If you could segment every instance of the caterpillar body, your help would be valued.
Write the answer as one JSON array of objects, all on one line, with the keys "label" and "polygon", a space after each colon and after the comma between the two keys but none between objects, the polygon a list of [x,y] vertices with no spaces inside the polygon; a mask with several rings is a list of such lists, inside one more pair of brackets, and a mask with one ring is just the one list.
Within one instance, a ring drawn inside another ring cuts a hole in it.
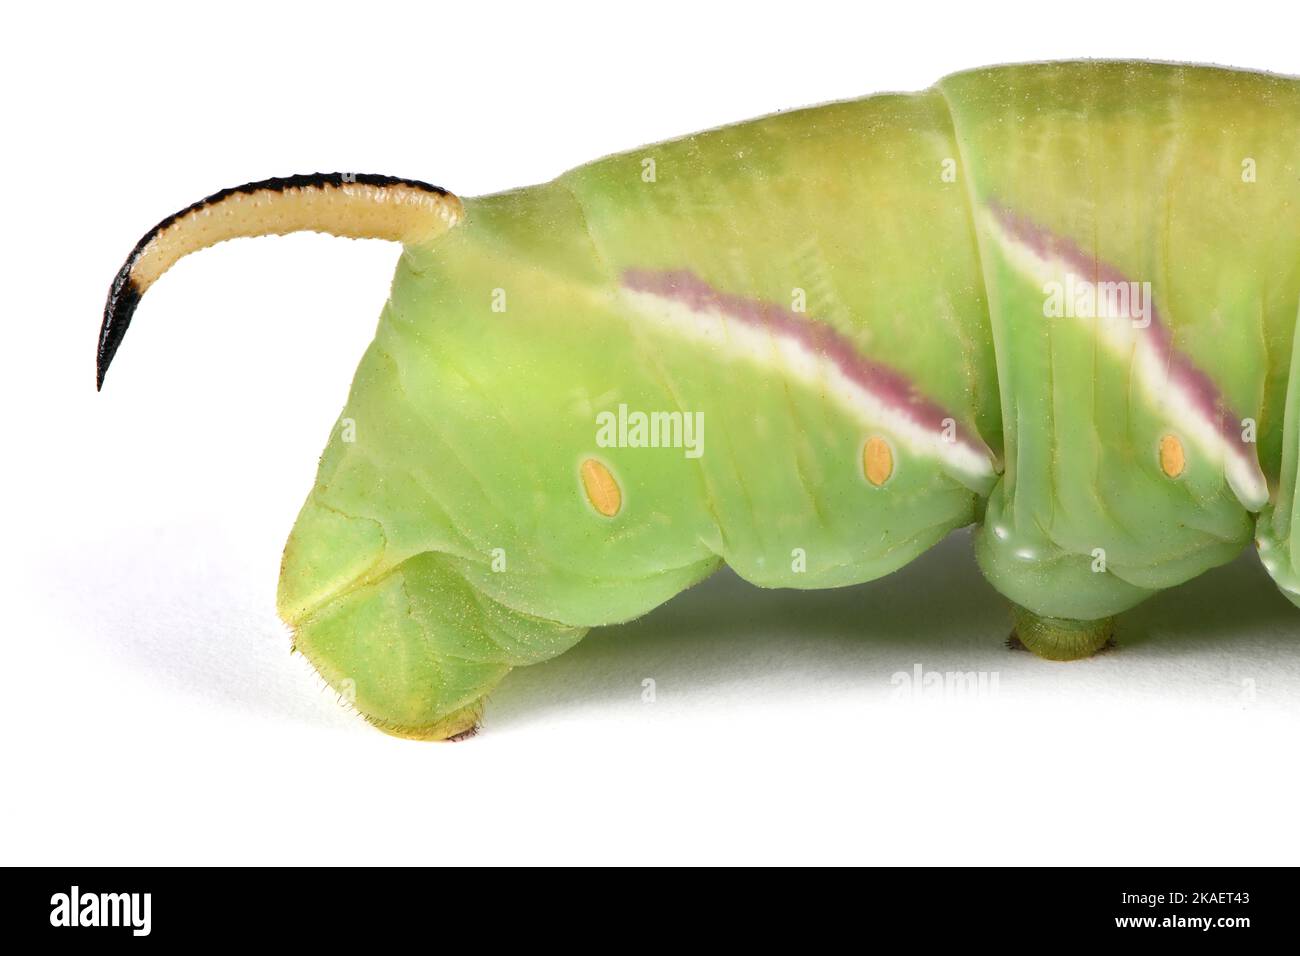
[{"label": "caterpillar body", "polygon": [[760,587],[825,588],[870,581],[903,566],[955,529],[975,523],[976,554],[987,580],[1013,603],[1019,640],[1046,659],[1083,658],[1107,643],[1120,611],[1233,558],[1253,540],[1281,591],[1300,605],[1297,479],[1300,460],[1300,80],[1259,73],[1167,64],[1092,61],[1001,67],[954,74],[923,93],[882,95],[776,115],[605,158],[537,186],[466,200],[418,181],[337,174],[271,180],[221,192],[164,221],[141,241],[112,285],[98,347],[99,384],[145,289],[183,254],[227,238],[307,229],[404,243],[391,294],[285,551],[277,605],[299,651],[377,727],[404,736],[445,739],[475,728],[485,696],[511,669],[557,656],[593,628],[640,616],[725,565]]}]

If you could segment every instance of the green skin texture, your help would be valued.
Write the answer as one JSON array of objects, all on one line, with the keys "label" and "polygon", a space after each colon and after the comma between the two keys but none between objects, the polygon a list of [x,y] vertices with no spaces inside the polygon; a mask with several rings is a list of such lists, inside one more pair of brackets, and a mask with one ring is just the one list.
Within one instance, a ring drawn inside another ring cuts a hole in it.
[{"label": "green skin texture", "polygon": [[[903,566],[955,529],[981,520],[976,554],[989,581],[1017,605],[1021,638],[1046,657],[1082,657],[1108,637],[1113,614],[1236,556],[1256,534],[1282,590],[1297,601],[1293,536],[1300,465],[1300,362],[1292,361],[1300,278],[1300,82],[1207,68],[1121,63],[1072,63],[998,68],[959,74],[918,95],[883,95],[766,118],[607,158],[539,186],[466,201],[464,223],[430,244],[404,247],[390,297],[286,549],[278,604],[301,652],[375,724],[395,734],[437,738],[468,728],[486,694],[514,667],[541,662],[573,646],[589,628],[635,619],[723,565],[763,587],[824,588],[869,581]],[[789,306],[793,287],[807,290],[807,316],[834,328],[863,353],[898,370],[990,447],[1002,472],[992,488],[975,486],[933,459],[894,445],[894,475],[880,488],[862,477],[863,424],[793,376],[679,338],[630,311],[617,286],[625,269],[688,270],[725,293]],[[1187,471],[1175,481],[1161,473],[1155,449],[1170,424],[1129,386],[1130,366],[1099,349],[1081,324],[1043,318],[1043,289],[1008,263],[977,212],[992,197],[1134,277],[1147,279],[1176,345],[1209,375],[1235,411],[1258,419],[1258,453],[1274,502],[1256,518],[1236,498],[1217,465],[1188,452]],[[695,460],[674,449],[596,447],[595,415],[625,402],[631,409],[703,412],[707,451]],[[615,517],[598,515],[584,495],[578,467],[592,456],[607,466],[623,492]],[[1242,183],[1242,157],[1257,161],[1258,181]],[[1106,549],[1107,569],[1093,570],[1094,548]],[[494,290],[505,290],[506,311],[493,312]]]}]

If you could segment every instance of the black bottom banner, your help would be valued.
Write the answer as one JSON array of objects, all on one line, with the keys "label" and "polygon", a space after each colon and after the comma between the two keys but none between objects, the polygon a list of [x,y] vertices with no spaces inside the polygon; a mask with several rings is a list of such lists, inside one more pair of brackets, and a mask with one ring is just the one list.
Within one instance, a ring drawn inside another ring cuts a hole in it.
[{"label": "black bottom banner", "polygon": [[10,869],[4,902],[6,925],[24,934],[77,938],[80,942],[148,945],[151,940],[217,943],[259,940],[338,945],[376,944],[406,931],[436,947],[431,931],[445,918],[491,927],[490,939],[503,928],[554,939],[560,926],[572,933],[618,921],[634,939],[670,938],[688,945],[717,942],[733,946],[748,935],[772,943],[774,931],[819,937],[848,931],[868,940],[905,939],[917,933],[927,942],[1084,942],[1101,938],[1184,945],[1197,939],[1224,946],[1292,940],[1297,916],[1293,869],[881,869],[862,877],[828,873],[824,878],[779,877],[777,883],[748,886],[744,876],[728,877],[724,889],[695,887],[693,877],[667,869],[614,882],[604,877],[592,888],[575,872],[562,883],[536,874],[504,875],[456,870],[284,869]]}]

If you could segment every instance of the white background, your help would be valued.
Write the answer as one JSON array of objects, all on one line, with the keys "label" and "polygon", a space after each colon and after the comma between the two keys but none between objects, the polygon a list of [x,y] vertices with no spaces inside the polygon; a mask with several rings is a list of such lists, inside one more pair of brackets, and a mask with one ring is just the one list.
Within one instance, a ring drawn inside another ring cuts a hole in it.
[{"label": "white background", "polygon": [[[1054,4],[740,5],[730,12],[698,2],[497,7],[484,3],[221,3],[202,13],[183,5],[7,10],[0,37],[3,187],[0,467],[0,857],[23,863],[382,863],[569,862],[1218,863],[1295,862],[1300,698],[1300,614],[1277,595],[1252,555],[1151,602],[1128,617],[1118,652],[1068,666],[1006,651],[1007,609],[976,572],[963,534],[894,577],[837,593],[760,592],[722,575],[637,623],[596,633],[556,662],[513,673],[491,699],[483,733],[465,744],[433,745],[386,738],[345,711],[289,646],[273,608],[279,553],[387,293],[396,247],[310,235],[233,242],[184,260],[147,295],[101,396],[93,390],[93,349],[107,286],[134,241],[159,218],[220,187],[299,171],[354,170],[426,179],[468,196],[535,182],[609,152],[780,109],[888,90],[920,89],[957,68],[1074,55],[1193,60],[1300,73],[1294,11],[1124,3]],[[997,696],[945,700],[904,693],[891,677],[922,669],[997,673]],[[642,679],[657,681],[657,701],[642,702]]]}]

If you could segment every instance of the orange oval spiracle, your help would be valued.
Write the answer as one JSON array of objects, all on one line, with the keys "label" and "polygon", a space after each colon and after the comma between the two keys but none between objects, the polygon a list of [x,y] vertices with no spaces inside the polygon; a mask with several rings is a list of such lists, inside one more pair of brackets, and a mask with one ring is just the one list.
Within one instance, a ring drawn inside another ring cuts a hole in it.
[{"label": "orange oval spiracle", "polygon": [[863,468],[865,476],[872,485],[880,488],[891,476],[894,469],[893,455],[889,445],[885,440],[877,436],[873,436],[867,442],[863,451]]},{"label": "orange oval spiracle", "polygon": [[621,509],[622,497],[621,489],[609,469],[601,462],[593,458],[588,458],[581,464],[580,475],[585,493],[592,507],[600,514],[606,517],[613,517]]},{"label": "orange oval spiracle", "polygon": [[1184,472],[1186,465],[1185,451],[1181,440],[1173,434],[1167,434],[1160,440],[1159,451],[1159,458],[1160,466],[1165,475],[1171,478],[1177,478]]}]

